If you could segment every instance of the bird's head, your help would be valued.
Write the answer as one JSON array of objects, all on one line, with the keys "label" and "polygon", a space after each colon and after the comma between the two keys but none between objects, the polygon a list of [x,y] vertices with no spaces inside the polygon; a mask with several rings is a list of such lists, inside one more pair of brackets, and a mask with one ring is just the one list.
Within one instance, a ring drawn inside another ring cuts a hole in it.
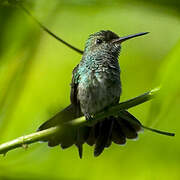
[{"label": "bird's head", "polygon": [[121,43],[127,40],[135,37],[140,36],[147,34],[147,32],[139,33],[136,34],[123,37],[119,37],[118,35],[111,31],[107,30],[106,31],[102,30],[89,36],[88,40],[86,41],[85,50],[85,54],[93,54],[99,56],[97,55],[113,54],[118,56],[119,53],[121,48]]}]

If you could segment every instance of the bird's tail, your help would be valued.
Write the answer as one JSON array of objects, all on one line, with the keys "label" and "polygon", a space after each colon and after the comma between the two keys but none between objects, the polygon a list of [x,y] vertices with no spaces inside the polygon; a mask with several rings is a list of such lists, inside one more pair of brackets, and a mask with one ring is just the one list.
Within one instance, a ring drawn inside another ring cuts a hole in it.
[{"label": "bird's tail", "polygon": [[91,131],[95,131],[94,135],[94,142],[92,142],[92,135],[90,135],[88,140],[87,141],[88,144],[90,145],[95,144],[94,155],[94,156],[98,156],[103,152],[104,148],[106,148],[110,146],[112,142],[117,143],[115,144],[120,144],[122,145],[126,143],[126,139],[136,139],[138,136],[138,131],[139,133],[142,129],[143,130],[141,123],[133,116],[127,111],[123,111],[122,114],[124,114],[129,117],[129,121],[128,119],[121,115],[117,116],[118,117],[111,116],[98,123],[93,127]]},{"label": "bird's tail", "polygon": [[[136,118],[127,111],[123,110],[125,111],[121,111],[119,115],[115,117],[111,116],[97,123],[91,127],[86,126],[80,127],[65,126],[60,132],[44,140],[48,141],[48,145],[52,147],[57,145],[61,145],[62,149],[67,148],[74,144],[78,147],[79,153],[80,158],[82,158],[82,151],[83,151],[82,147],[85,142],[90,146],[95,145],[94,156],[98,156],[102,153],[104,149],[110,146],[112,142],[119,144],[125,144],[127,139],[135,139],[138,137],[138,133],[144,129],[146,129],[154,132],[171,136],[174,136],[174,134],[157,130],[143,126]],[[74,111],[73,107],[70,105],[65,109],[51,119],[42,124],[38,130],[43,130],[57,125],[72,119],[77,118]]]},{"label": "bird's tail", "polygon": [[126,139],[135,139],[138,137],[138,133],[144,130],[145,129],[161,134],[170,136],[174,136],[176,134],[172,133],[166,132],[147,127],[143,125],[131,114],[127,111],[125,110],[120,112],[118,117],[117,115],[116,117],[111,116],[96,124],[95,126],[91,128],[88,139],[86,140],[87,144],[92,145],[96,144],[95,145],[94,154],[94,156],[98,156],[103,152],[104,148],[106,148],[110,146],[112,142],[122,145],[126,143]]}]

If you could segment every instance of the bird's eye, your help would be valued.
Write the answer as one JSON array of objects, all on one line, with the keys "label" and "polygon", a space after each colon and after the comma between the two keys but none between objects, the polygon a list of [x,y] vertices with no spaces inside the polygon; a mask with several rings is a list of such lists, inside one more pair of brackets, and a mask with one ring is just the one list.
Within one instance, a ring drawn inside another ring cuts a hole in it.
[{"label": "bird's eye", "polygon": [[103,41],[101,39],[97,39],[96,42],[96,44],[101,44]]}]

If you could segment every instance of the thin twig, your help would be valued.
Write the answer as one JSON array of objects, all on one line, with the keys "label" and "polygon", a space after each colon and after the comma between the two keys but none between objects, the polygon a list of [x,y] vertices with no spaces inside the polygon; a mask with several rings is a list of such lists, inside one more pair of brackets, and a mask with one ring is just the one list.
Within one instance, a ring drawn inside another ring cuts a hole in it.
[{"label": "thin twig", "polygon": [[23,6],[23,4],[19,2],[19,3],[16,4],[29,16],[40,26],[43,30],[56,39],[60,42],[62,43],[73,50],[81,54],[83,54],[83,51],[77,48],[64,40],[56,35],[52,32],[46,27],[42,24],[31,14],[29,10],[24,7],[26,6]]},{"label": "thin twig", "polygon": [[[74,126],[76,126],[89,125],[97,122],[100,121],[105,117],[112,115],[117,115],[121,110],[128,109],[135,106],[143,103],[151,99],[156,95],[159,90],[159,88],[155,88],[157,89],[154,89],[149,92],[143,94],[139,96],[121,103],[115,106],[113,106],[108,109],[107,110],[97,114],[92,120],[87,121],[84,116],[73,120],[68,122],[67,124]],[[56,126],[56,127],[49,128],[45,130],[44,130],[34,133],[24,136],[22,136],[18,138],[0,145],[0,154],[5,154],[9,151],[19,147],[23,147],[28,145],[42,140],[60,131],[60,126]]]}]

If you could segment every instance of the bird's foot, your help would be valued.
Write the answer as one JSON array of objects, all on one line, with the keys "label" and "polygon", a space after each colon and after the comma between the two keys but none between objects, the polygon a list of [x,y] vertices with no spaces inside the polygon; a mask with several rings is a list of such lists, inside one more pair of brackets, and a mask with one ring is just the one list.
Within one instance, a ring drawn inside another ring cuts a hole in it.
[{"label": "bird's foot", "polygon": [[86,115],[85,113],[85,117],[87,121],[91,121],[93,119],[93,115],[91,115],[87,113]]}]

